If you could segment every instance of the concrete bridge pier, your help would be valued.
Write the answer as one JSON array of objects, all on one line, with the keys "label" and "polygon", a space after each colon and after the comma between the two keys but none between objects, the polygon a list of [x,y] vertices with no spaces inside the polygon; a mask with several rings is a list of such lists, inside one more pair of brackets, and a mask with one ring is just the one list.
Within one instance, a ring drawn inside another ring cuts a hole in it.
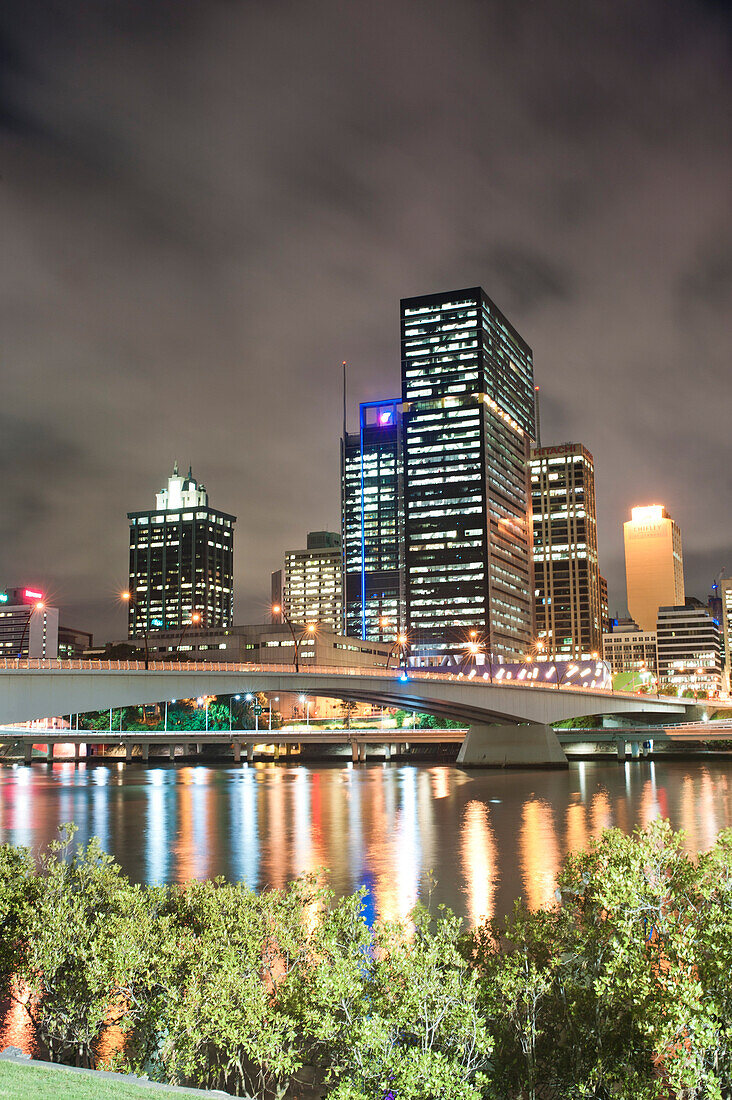
[{"label": "concrete bridge pier", "polygon": [[386,762],[391,761],[392,753],[392,747],[389,743],[384,746],[384,753]]},{"label": "concrete bridge pier", "polygon": [[625,741],[623,738],[619,738],[616,743],[617,749],[617,757],[620,762],[625,762],[626,758],[626,754],[627,746]]},{"label": "concrete bridge pier", "polygon": [[128,763],[132,760],[133,746],[132,741],[127,741],[125,744],[125,762]]},{"label": "concrete bridge pier", "polygon": [[33,747],[31,742],[27,741],[24,744],[24,764],[29,765],[32,763],[32,749]]},{"label": "concrete bridge pier", "polygon": [[146,764],[149,760],[149,742],[144,742],[141,746],[142,759]]},{"label": "concrete bridge pier", "polygon": [[175,761],[175,753],[176,747],[174,743],[169,744],[169,757],[170,761]]},{"label": "concrete bridge pier", "polygon": [[631,759],[637,761],[640,757],[640,743],[636,741],[631,742]]},{"label": "concrete bridge pier", "polygon": [[489,725],[476,723],[471,725],[458,755],[457,764],[464,767],[536,767],[568,768],[568,760],[551,726],[535,723],[520,725]]},{"label": "concrete bridge pier", "polygon": [[247,763],[250,764],[254,762],[254,745],[250,743],[246,745],[246,753]]},{"label": "concrete bridge pier", "polygon": [[352,762],[357,763],[359,759],[359,747],[357,741],[351,741]]},{"label": "concrete bridge pier", "polygon": [[241,742],[233,742],[233,748],[234,762],[239,765],[241,761]]}]

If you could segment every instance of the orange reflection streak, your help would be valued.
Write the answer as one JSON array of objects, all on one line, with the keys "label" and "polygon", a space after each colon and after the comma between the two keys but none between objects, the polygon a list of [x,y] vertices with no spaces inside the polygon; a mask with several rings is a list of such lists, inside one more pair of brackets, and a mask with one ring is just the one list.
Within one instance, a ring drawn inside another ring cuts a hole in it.
[{"label": "orange reflection streak", "polygon": [[696,785],[690,774],[686,774],[683,778],[681,786],[680,803],[680,826],[685,834],[685,845],[690,852],[697,852],[700,847],[697,825],[697,814],[698,810]]},{"label": "orange reflection streak", "polygon": [[522,876],[527,904],[532,908],[552,906],[555,900],[554,896],[555,882],[559,867],[559,847],[551,809],[546,803],[533,799],[523,804],[519,846],[521,858]]},{"label": "orange reflection streak", "polygon": [[274,765],[265,765],[268,784],[264,789],[264,796],[267,802],[265,819],[269,827],[269,835],[267,839],[267,851],[265,883],[281,889],[287,881],[288,873],[285,794],[283,783],[283,773]]},{"label": "orange reflection streak", "polygon": [[591,832],[594,837],[598,837],[601,832],[612,825],[612,810],[607,791],[603,790],[598,790],[595,794],[592,799],[590,811],[591,825]]},{"label": "orange reflection streak", "polygon": [[498,880],[498,866],[497,847],[494,834],[489,822],[488,809],[482,802],[474,800],[467,804],[461,830],[461,863],[467,886],[468,912],[472,924],[476,925],[493,917],[495,909],[495,896]]},{"label": "orange reflection streak", "polygon": [[588,837],[586,807],[581,803],[575,803],[568,806],[566,812],[566,851],[571,852],[582,849],[586,846]]},{"label": "orange reflection streak", "polygon": [[450,792],[450,773],[448,767],[435,767],[428,770],[432,786],[432,797],[435,799],[441,799],[447,797]]},{"label": "orange reflection streak", "polygon": [[698,813],[701,826],[700,849],[707,850],[713,846],[721,827],[719,821],[717,811],[717,792],[707,767],[702,767],[699,783],[700,789],[699,810],[703,809],[703,813]]}]

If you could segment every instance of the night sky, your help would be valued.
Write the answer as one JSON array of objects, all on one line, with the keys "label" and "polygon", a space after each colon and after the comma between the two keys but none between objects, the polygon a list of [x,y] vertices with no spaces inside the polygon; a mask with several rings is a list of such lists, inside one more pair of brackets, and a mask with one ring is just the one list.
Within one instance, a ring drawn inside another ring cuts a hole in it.
[{"label": "night sky", "polygon": [[30,582],[47,590],[69,624],[109,638],[125,635],[125,615],[114,597],[127,581],[127,511],[150,507],[176,460],[206,483],[211,505],[239,515],[235,552],[237,621],[263,621],[269,604],[269,574],[310,529],[339,528],[340,362],[350,362],[349,422],[355,426],[357,401],[399,394],[399,297],[481,284],[533,348],[544,444],[580,440],[595,456],[601,567],[609,579],[611,611],[625,610],[622,523],[634,503],[664,503],[683,531],[687,592],[704,596],[718,570],[731,567],[732,405],[730,310],[732,295],[732,18],[728,4],[665,0],[575,0],[529,4],[483,0],[320,0],[190,3],[185,0],[3,0],[0,11],[1,420],[0,587]]}]

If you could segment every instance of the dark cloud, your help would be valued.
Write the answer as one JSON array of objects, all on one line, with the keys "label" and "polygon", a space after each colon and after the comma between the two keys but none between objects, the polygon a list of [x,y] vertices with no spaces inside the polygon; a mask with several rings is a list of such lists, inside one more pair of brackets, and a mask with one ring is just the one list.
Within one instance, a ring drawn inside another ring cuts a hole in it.
[{"label": "dark cloud", "polygon": [[599,4],[568,0],[521,6],[503,0],[345,5],[334,0],[269,3],[6,0],[0,8],[0,216],[4,228],[0,324],[7,432],[0,581],[15,584],[31,568],[71,609],[77,625],[119,634],[124,626],[112,597],[126,576],[126,511],[150,504],[177,456],[207,483],[213,504],[240,515],[236,552],[238,618],[260,617],[266,608],[269,573],[310,528],[337,526],[341,359],[348,359],[351,404],[399,390],[398,299],[412,294],[481,283],[534,349],[544,441],[582,440],[596,457],[601,557],[616,609],[624,602],[621,525],[631,504],[661,499],[683,527],[689,590],[702,592],[730,534],[727,515],[732,457],[729,431],[729,252],[724,243],[730,198],[730,23],[724,5],[683,0],[628,0]]}]

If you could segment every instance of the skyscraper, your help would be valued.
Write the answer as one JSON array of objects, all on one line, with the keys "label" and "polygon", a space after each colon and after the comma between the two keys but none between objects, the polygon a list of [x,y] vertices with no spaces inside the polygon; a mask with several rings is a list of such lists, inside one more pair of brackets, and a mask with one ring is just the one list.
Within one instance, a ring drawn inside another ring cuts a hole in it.
[{"label": "skyscraper", "polygon": [[724,656],[724,675],[723,686],[726,691],[730,691],[732,680],[732,578],[721,578],[718,584],[717,591],[720,598],[721,606],[721,628],[723,640]]},{"label": "skyscraper", "polygon": [[644,632],[656,630],[658,610],[661,606],[682,606],[685,598],[681,538],[680,530],[662,505],[631,508],[631,520],[624,523],[624,535],[628,613]]},{"label": "skyscraper", "polygon": [[463,647],[471,630],[477,631],[488,652],[519,660],[531,642],[533,623],[533,584],[529,449],[535,430],[532,351],[480,287],[401,300],[402,385],[404,434],[405,587],[407,624],[413,651],[437,655]]},{"label": "skyscraper", "polygon": [[284,609],[291,622],[301,624],[318,623],[339,634],[342,629],[342,555],[340,534],[333,532],[320,531],[308,533],[306,549],[286,551],[285,558],[283,597]]},{"label": "skyscraper", "polygon": [[602,599],[598,557],[593,457],[582,444],[566,443],[557,446],[532,448],[531,463],[532,502],[534,541],[536,639],[543,642],[543,653],[550,659],[579,659],[602,653]]},{"label": "skyscraper", "polygon": [[403,627],[403,609],[400,597],[400,551],[403,525],[401,503],[401,436],[400,403],[398,399],[360,405],[359,432],[346,434],[342,443],[342,526],[345,635],[382,641],[393,640]]},{"label": "skyscraper", "polygon": [[130,524],[129,555],[129,588],[130,594],[128,626],[129,637],[139,636],[146,631],[183,629],[195,611],[200,614],[202,627],[230,626],[233,619],[233,534],[236,516],[209,508],[206,487],[198,484],[190,469],[185,477],[178,474],[177,462],[166,486],[156,496],[155,510],[127,513]]}]

